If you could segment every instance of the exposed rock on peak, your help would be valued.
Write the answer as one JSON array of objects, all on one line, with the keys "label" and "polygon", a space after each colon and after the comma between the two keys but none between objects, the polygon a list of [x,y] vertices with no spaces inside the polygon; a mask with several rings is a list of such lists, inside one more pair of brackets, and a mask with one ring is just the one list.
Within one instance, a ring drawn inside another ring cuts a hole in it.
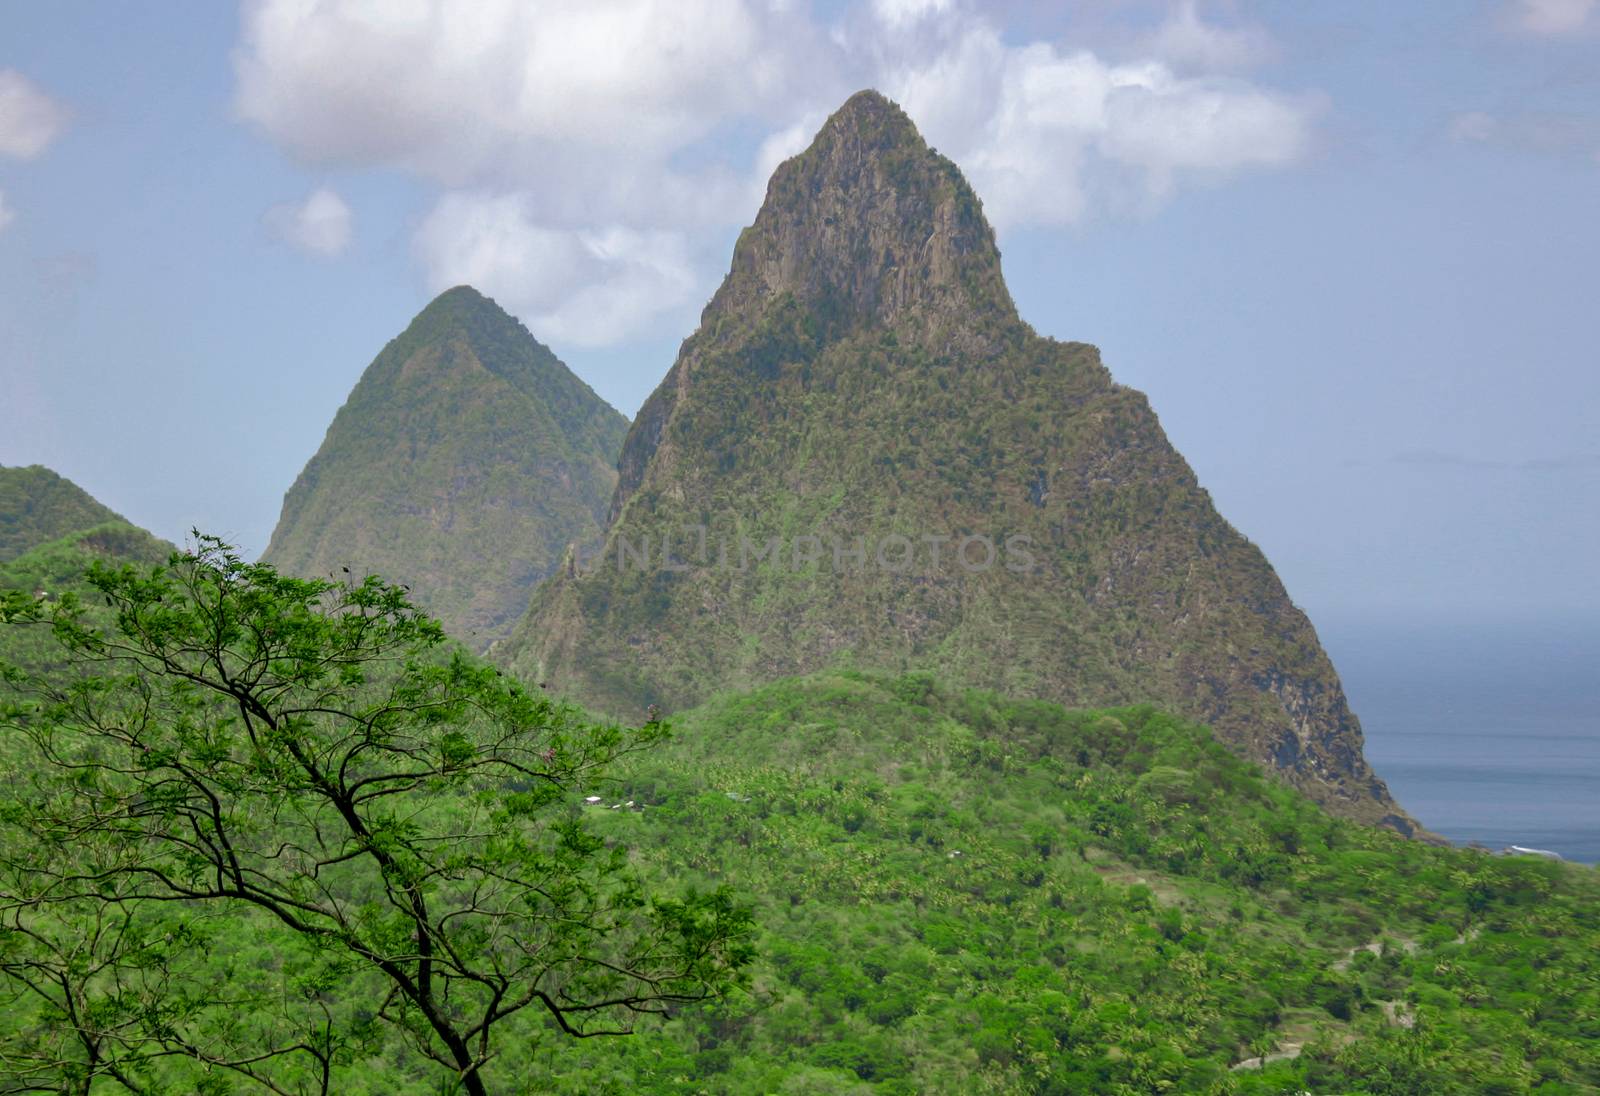
[{"label": "exposed rock on peak", "polygon": [[641,409],[624,447],[609,518],[614,521],[639,484],[645,466],[657,453],[662,427],[702,361],[734,352],[748,358],[757,378],[771,379],[781,359],[794,359],[853,330],[892,324],[900,335],[941,353],[953,347],[978,360],[998,353],[1000,340],[1016,338],[1022,329],[1002,276],[999,251],[976,196],[953,162],[930,149],[904,110],[874,90],[857,92],[826,121],[809,148],[776,168],[757,218],[738,238],[728,273],[667,377]]},{"label": "exposed rock on peak", "polygon": [[1013,311],[1000,274],[1000,255],[977,198],[953,163],[928,147],[907,115],[897,106],[873,90],[854,95],[826,123],[808,149],[780,166],[772,177],[762,209],[735,249],[730,273],[713,311],[745,307],[752,300],[790,293],[819,310],[834,325],[870,320],[892,322],[906,312],[921,312],[927,319],[959,308]]}]

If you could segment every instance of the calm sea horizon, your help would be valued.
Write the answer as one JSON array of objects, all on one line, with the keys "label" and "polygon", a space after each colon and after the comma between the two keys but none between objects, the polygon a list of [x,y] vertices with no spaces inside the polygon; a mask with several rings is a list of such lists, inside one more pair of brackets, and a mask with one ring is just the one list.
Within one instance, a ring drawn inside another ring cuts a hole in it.
[{"label": "calm sea horizon", "polygon": [[1366,757],[1404,808],[1427,827],[1458,844],[1478,843],[1498,851],[1512,845],[1548,850],[1579,863],[1600,864],[1600,625],[1587,620],[1469,619],[1424,621],[1334,616],[1316,623],[1366,735]]}]

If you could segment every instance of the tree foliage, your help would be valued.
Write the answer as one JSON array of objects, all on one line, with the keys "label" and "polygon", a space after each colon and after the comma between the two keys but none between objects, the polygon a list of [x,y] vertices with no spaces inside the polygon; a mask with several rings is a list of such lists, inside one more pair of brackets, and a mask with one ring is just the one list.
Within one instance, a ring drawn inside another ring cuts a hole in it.
[{"label": "tree foliage", "polygon": [[622,796],[650,805],[644,812],[603,812],[597,823],[623,836],[663,878],[729,881],[757,902],[760,935],[751,993],[644,1031],[634,1043],[575,1046],[545,1074],[550,1092],[709,1092],[1172,1094],[1403,1093],[1593,1093],[1600,1089],[1600,873],[1588,866],[1430,846],[1336,818],[1223,748],[1206,730],[1150,707],[1081,711],[953,687],[926,676],[838,670],[722,696],[676,718],[672,741],[621,768]]},{"label": "tree foliage", "polygon": [[[597,725],[466,656],[398,588],[375,577],[343,584],[289,578],[197,533],[197,547],[156,568],[93,566],[88,583],[105,608],[68,596],[48,604],[20,591],[5,595],[9,626],[49,628],[66,664],[48,676],[8,667],[0,720],[5,766],[0,828],[0,976],[38,1019],[5,1047],[18,1073],[54,1089],[63,1077],[85,1092],[102,1075],[137,1091],[169,1082],[175,1068],[250,1079],[277,1091],[329,1091],[340,1069],[397,1036],[471,1093],[485,1092],[504,1022],[531,1007],[572,1036],[627,1032],[635,1018],[720,993],[748,959],[748,914],[722,889],[670,898],[646,895],[620,847],[596,837],[580,818],[577,789],[622,755],[659,742],[666,727]],[[196,986],[193,974],[238,966],[224,985]],[[261,961],[236,965],[253,948]]]}]

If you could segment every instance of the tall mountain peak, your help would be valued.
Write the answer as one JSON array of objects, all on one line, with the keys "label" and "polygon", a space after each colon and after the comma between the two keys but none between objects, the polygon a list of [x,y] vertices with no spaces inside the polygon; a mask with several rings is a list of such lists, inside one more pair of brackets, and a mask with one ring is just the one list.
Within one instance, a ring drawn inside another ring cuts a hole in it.
[{"label": "tall mountain peak", "polygon": [[480,649],[505,635],[525,608],[532,585],[555,569],[569,545],[596,542],[615,481],[614,464],[628,422],[492,300],[466,285],[439,294],[370,364],[335,417],[323,443],[286,495],[281,516],[264,558],[290,571],[310,575],[377,572],[412,586],[416,599],[462,640]]},{"label": "tall mountain peak", "polygon": [[978,199],[954,164],[930,148],[903,109],[870,89],[857,93],[828,119],[807,150],[783,163],[771,178],[763,207],[736,246],[730,272],[713,310],[746,308],[751,299],[791,294],[822,311],[833,324],[894,320],[903,313],[918,313],[927,324],[965,309],[1015,316],[1001,277],[999,251]]},{"label": "tall mountain peak", "polygon": [[1410,833],[1415,827],[1363,759],[1362,734],[1329,659],[1262,553],[1221,517],[1140,393],[1114,382],[1093,346],[1043,339],[1017,316],[1001,277],[998,253],[976,198],[954,165],[927,147],[900,108],[873,92],[855,96],[825,124],[809,148],[777,168],[756,221],[739,237],[727,277],[627,435],[603,552],[540,586],[525,619],[496,655],[508,665],[617,717],[694,705],[717,692],[829,667],[932,671],[956,683],[1088,707],[1152,703],[1211,726],[1220,739],[1341,813]]},{"label": "tall mountain peak", "polygon": [[808,148],[777,167],[755,220],[737,239],[728,273],[667,377],[643,406],[623,448],[609,519],[615,520],[640,483],[647,463],[658,456],[669,461],[671,449],[658,454],[664,425],[701,361],[722,360],[729,352],[746,353],[754,339],[756,377],[771,379],[780,361],[852,332],[892,325],[900,338],[941,356],[957,349],[972,359],[990,358],[1023,329],[1001,273],[1000,253],[978,199],[955,164],[929,147],[906,112],[875,90],[858,91],[826,121]]}]

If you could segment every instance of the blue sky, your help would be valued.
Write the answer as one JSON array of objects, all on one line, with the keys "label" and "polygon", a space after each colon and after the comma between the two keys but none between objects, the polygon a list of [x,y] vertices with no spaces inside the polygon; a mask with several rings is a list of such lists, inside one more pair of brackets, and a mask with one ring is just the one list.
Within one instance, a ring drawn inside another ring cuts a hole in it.
[{"label": "blue sky", "polygon": [[966,170],[999,229],[1008,280],[1024,316],[1045,334],[1097,343],[1116,378],[1143,390],[1227,517],[1262,546],[1312,618],[1369,613],[1531,617],[1593,613],[1600,605],[1600,312],[1594,305],[1600,238],[1600,6],[1592,0],[1340,4],[1092,1],[1070,5],[907,0],[859,4],[710,0],[562,3],[265,0],[241,6],[0,5],[0,464],[49,464],[135,521],[177,539],[193,524],[263,549],[287,489],[365,365],[439,288],[469,280],[505,304],[606,398],[631,415],[661,377],[723,271],[736,232],[755,215],[766,174],[855,88],[875,85],[903,103],[930,139]]}]

